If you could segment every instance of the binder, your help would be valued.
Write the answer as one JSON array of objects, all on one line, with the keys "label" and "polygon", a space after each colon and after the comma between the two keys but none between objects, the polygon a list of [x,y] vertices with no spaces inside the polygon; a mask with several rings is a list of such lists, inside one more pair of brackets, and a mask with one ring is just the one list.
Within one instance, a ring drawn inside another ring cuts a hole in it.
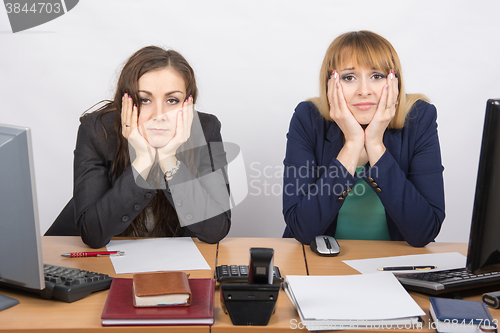
[{"label": "binder", "polygon": [[114,278],[101,316],[102,322],[102,326],[139,325],[212,325],[214,321],[214,301],[215,279],[188,279],[192,294],[191,306],[167,307],[134,307],[133,302],[133,279]]},{"label": "binder", "polygon": [[496,328],[498,323],[494,321],[486,305],[482,302],[465,300],[430,297],[430,314],[434,322],[433,324],[435,329],[439,332],[459,332],[463,333],[468,332],[480,332],[479,327],[490,328]]}]

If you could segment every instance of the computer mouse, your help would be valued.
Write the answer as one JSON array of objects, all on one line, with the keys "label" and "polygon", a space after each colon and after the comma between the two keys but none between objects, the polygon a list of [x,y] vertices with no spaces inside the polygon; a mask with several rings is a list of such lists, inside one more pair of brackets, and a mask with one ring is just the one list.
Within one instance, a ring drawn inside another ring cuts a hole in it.
[{"label": "computer mouse", "polygon": [[311,250],[319,255],[326,256],[335,256],[339,254],[340,248],[337,241],[331,236],[321,235],[315,237],[310,244]]}]

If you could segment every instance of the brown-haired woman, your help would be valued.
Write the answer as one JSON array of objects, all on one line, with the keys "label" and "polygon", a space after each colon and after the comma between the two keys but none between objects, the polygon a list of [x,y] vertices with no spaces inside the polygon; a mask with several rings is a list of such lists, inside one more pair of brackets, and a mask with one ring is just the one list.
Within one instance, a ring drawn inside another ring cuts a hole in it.
[{"label": "brown-haired woman", "polygon": [[74,205],[76,228],[85,243],[91,247],[96,248],[106,245],[113,236],[187,236],[196,237],[208,243],[216,243],[228,233],[230,226],[228,187],[224,170],[225,158],[220,131],[221,124],[215,116],[195,111],[194,106],[198,94],[194,73],[187,61],[177,52],[150,45],[139,50],[128,59],[121,72],[114,99],[95,111],[82,116],[75,149],[74,170]]},{"label": "brown-haired woman", "polygon": [[424,246],[438,236],[444,217],[444,191],[441,159],[436,120],[436,110],[423,95],[405,94],[400,61],[392,45],[384,37],[369,31],[356,31],[343,34],[335,39],[327,50],[320,73],[320,96],[299,104],[291,120],[284,163],[283,213],[287,225],[283,237],[294,237],[303,243],[309,244],[315,236],[328,235],[338,238],[384,240],[404,240],[414,246]]}]

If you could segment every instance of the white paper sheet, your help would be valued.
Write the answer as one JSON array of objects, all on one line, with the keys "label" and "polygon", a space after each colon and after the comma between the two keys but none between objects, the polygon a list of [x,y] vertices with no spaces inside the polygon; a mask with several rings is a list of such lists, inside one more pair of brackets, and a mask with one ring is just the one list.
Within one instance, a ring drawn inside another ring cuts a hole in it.
[{"label": "white paper sheet", "polygon": [[[343,262],[360,272],[362,274],[379,272],[378,269],[384,267],[409,266],[435,266],[438,268],[431,270],[426,270],[425,272],[437,271],[460,268],[464,268],[466,264],[466,257],[459,253],[455,252],[451,252],[449,253],[440,253],[416,255],[399,256],[356,260],[344,260]],[[401,270],[403,271],[391,271],[395,274],[402,274],[421,273],[422,271]]]},{"label": "white paper sheet", "polygon": [[411,317],[425,315],[424,311],[416,303],[391,272],[383,272],[379,274],[373,274],[338,276],[294,276],[288,275],[286,279],[293,293],[304,319],[329,320],[380,320]]},{"label": "white paper sheet", "polygon": [[206,261],[191,238],[185,237],[178,238],[157,238],[145,239],[123,240],[112,240],[107,246],[108,251],[124,251],[126,255],[118,257],[110,257],[117,275],[118,274],[159,271],[198,270],[211,269]]}]

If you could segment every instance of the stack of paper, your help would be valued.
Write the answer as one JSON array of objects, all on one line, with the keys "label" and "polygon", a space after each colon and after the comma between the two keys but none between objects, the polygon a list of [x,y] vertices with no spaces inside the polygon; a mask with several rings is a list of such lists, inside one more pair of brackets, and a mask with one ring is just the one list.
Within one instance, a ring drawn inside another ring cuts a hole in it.
[{"label": "stack of paper", "polygon": [[190,237],[184,237],[172,238],[164,237],[162,238],[136,239],[124,240],[111,240],[107,246],[108,252],[117,250],[125,252],[124,256],[110,257],[116,273],[117,274],[162,271],[177,271],[211,269],[201,253]]},{"label": "stack of paper", "polygon": [[302,323],[295,323],[310,330],[363,329],[400,328],[422,328],[423,324],[418,317],[425,314],[401,285],[391,272],[382,273],[342,276],[286,276],[286,291],[299,314]]}]

